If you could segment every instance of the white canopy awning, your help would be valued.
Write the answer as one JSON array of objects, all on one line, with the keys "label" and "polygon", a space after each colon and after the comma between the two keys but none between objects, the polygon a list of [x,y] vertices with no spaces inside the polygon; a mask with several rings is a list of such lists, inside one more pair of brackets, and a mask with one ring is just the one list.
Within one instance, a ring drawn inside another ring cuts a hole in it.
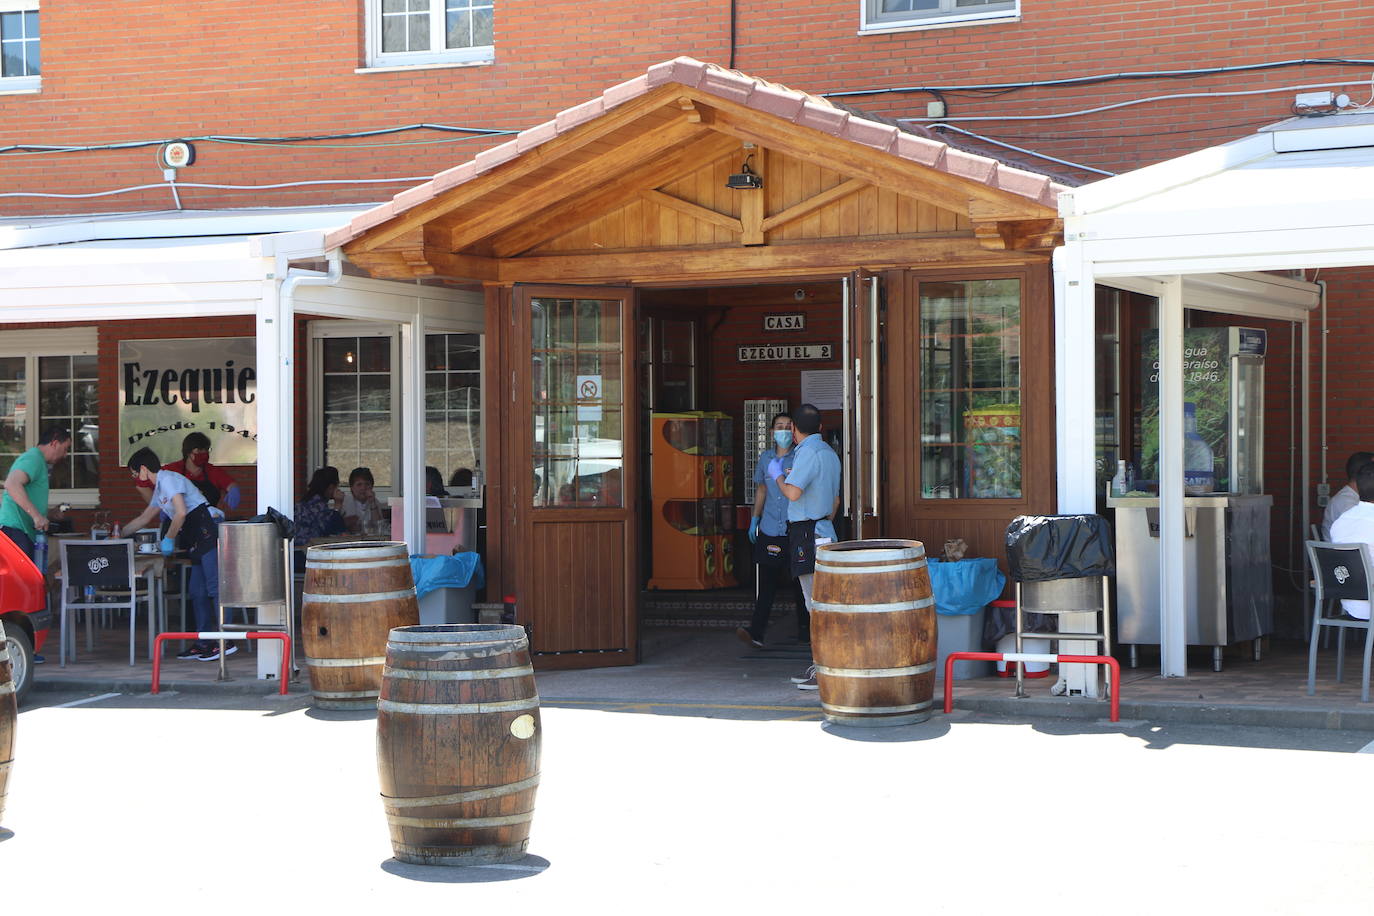
[{"label": "white canopy awning", "polygon": [[[1242,139],[1098,182],[1061,195],[1059,209],[1065,221],[1065,247],[1055,252],[1057,353],[1088,354],[1094,338],[1094,285],[1120,285],[1159,297],[1161,338],[1160,569],[1161,673],[1168,677],[1186,674],[1186,645],[1183,495],[1182,342],[1184,308],[1201,308],[1302,323],[1302,442],[1308,442],[1309,343],[1307,315],[1320,301],[1320,287],[1279,273],[1237,273],[1374,265],[1374,112],[1286,120]],[[1091,360],[1060,358],[1057,366],[1058,452],[1061,512],[1093,511],[1094,460],[1091,431],[1094,417]],[[1302,493],[1311,491],[1307,449],[1302,450]],[[1303,531],[1307,528],[1308,506],[1303,502]]]}]

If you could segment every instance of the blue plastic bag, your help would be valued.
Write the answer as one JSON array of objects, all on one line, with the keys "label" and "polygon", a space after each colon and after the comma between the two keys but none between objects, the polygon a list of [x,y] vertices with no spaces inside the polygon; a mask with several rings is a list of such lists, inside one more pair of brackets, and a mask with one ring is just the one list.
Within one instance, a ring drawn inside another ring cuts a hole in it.
[{"label": "blue plastic bag", "polygon": [[996,558],[975,558],[949,562],[928,557],[927,561],[938,615],[974,615],[1002,594],[1007,578],[998,568]]},{"label": "blue plastic bag", "polygon": [[426,557],[412,554],[409,558],[418,598],[440,588],[465,588],[471,586],[479,589],[484,583],[484,572],[479,555],[473,551],[449,556]]}]

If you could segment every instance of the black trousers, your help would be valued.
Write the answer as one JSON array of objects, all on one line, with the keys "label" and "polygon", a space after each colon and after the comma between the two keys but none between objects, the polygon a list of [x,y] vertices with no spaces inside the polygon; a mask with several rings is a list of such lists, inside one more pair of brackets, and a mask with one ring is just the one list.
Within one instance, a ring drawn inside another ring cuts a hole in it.
[{"label": "black trousers", "polygon": [[762,642],[771,616],[773,604],[780,585],[784,582],[790,583],[796,603],[797,627],[800,642],[809,642],[809,617],[799,581],[789,575],[786,562],[757,564],[756,568],[758,579],[758,595],[749,630],[751,637]]}]

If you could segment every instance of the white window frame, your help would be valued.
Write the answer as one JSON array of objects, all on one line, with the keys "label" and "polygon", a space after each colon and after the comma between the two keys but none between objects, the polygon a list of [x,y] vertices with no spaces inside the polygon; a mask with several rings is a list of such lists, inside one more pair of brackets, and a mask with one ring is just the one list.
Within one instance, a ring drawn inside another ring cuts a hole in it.
[{"label": "white window frame", "polygon": [[429,51],[383,52],[382,47],[382,0],[364,0],[366,13],[366,69],[447,66],[471,66],[491,63],[494,59],[494,45],[449,49],[442,47],[447,31],[445,27],[445,0],[429,0],[431,47]]},{"label": "white window frame", "polygon": [[[26,357],[26,414],[24,450],[35,447],[40,434],[40,416],[38,362],[41,357],[98,356],[98,335],[96,327],[72,327],[57,329],[33,330],[5,330],[0,336],[0,357]],[[97,508],[100,503],[100,487],[91,488],[50,489],[49,506],[66,502],[75,508]],[[102,433],[107,443],[118,434],[118,430],[109,430]],[[102,478],[112,470],[102,466]],[[0,469],[1,474],[9,469]]]},{"label": "white window frame", "polygon": [[[35,93],[41,90],[41,74],[32,76],[16,76],[8,77],[0,76],[0,95],[10,94]],[[8,13],[17,12],[36,11],[41,13],[39,0],[0,0],[0,12]],[[40,54],[42,45],[41,28],[40,24]]]},{"label": "white window frame", "polygon": [[[309,415],[307,476],[324,464],[323,403],[323,343],[326,339],[356,337],[389,337],[391,373],[390,380],[392,454],[402,456],[402,426],[398,419],[401,393],[400,340],[399,325],[387,322],[364,322],[348,320],[309,322],[310,366],[308,387]],[[402,495],[400,476],[403,465],[398,459],[393,465],[393,485],[375,488],[378,499],[384,503],[387,497]],[[347,475],[352,468],[339,468],[341,476]]]},{"label": "white window frame", "polygon": [[941,11],[920,15],[902,16],[898,14],[878,15],[879,0],[860,0],[861,24],[859,34],[878,34],[921,29],[1020,21],[1020,0],[1007,0],[1007,5],[991,10],[960,10],[955,7],[955,0],[940,0]]}]

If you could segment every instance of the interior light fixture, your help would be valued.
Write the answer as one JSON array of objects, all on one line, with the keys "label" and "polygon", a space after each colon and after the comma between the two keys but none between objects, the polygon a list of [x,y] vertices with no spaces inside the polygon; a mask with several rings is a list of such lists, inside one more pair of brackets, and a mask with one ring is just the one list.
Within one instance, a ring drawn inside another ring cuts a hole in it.
[{"label": "interior light fixture", "polygon": [[355,359],[353,351],[346,351],[345,360],[347,364],[352,365]]},{"label": "interior light fixture", "polygon": [[754,157],[751,153],[744,161],[739,172],[729,176],[726,183],[727,188],[737,190],[760,189],[764,186],[761,176],[751,169],[749,162]]}]

